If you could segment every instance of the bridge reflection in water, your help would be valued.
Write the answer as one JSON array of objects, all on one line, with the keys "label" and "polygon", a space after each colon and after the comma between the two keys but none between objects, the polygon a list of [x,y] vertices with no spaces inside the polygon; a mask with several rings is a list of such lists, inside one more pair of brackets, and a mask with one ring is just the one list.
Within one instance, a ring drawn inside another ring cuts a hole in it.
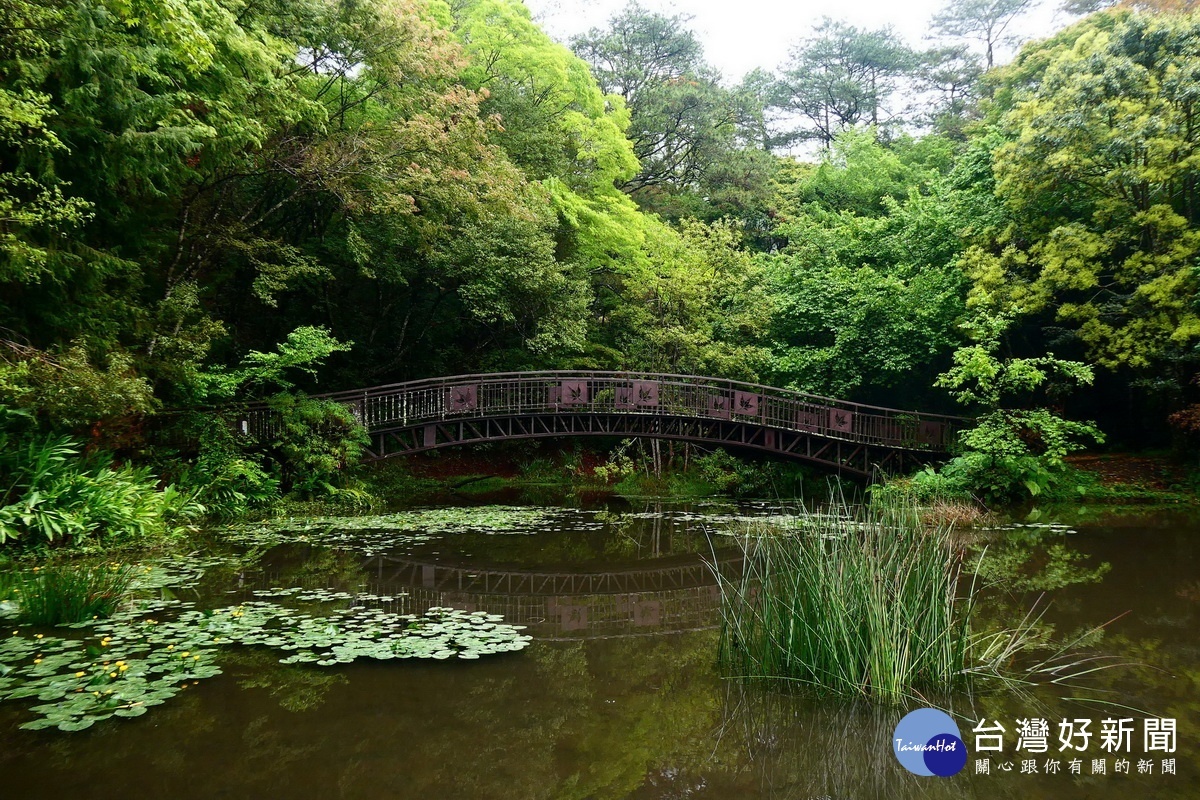
[{"label": "bridge reflection in water", "polygon": [[[687,554],[654,560],[656,565],[588,572],[580,571],[501,570],[449,564],[407,557],[376,556],[362,564],[372,575],[370,593],[384,595],[407,594],[399,601],[406,613],[417,613],[437,605],[503,615],[507,623],[526,625],[540,639],[605,637],[703,629],[716,627],[719,590],[713,567],[698,555]],[[715,551],[716,560],[708,559],[722,575],[731,576],[742,571],[743,555],[739,547]]]},{"label": "bridge reflection in water", "polygon": [[[718,626],[719,586],[711,562],[721,574],[732,577],[742,570],[743,554],[741,548],[727,548],[715,551],[716,560],[689,553],[652,560],[655,565],[588,571],[503,570],[450,564],[414,557],[380,555],[361,561],[362,581],[355,591],[360,595],[391,597],[382,607],[395,613],[420,614],[432,607],[448,607],[502,615],[506,623],[523,625],[539,640],[582,639],[645,635],[711,629]],[[311,589],[327,588],[327,582],[317,577],[306,581],[269,573],[261,578],[263,588],[285,583]]]},{"label": "bridge reflection in water", "polygon": [[[450,565],[422,559],[380,555],[362,560],[359,586],[345,590],[357,595],[392,597],[382,608],[399,614],[420,614],[431,608],[444,606],[501,615],[512,625],[525,625],[537,639],[589,639],[703,630],[718,626],[720,591],[712,568],[699,554],[654,559],[656,565],[588,572],[475,569],[469,566]],[[308,589],[326,589],[330,583],[320,576],[296,582],[295,577],[268,572],[257,580],[264,589],[285,583]],[[740,547],[716,550],[715,568],[730,578],[742,571],[743,555]]]}]

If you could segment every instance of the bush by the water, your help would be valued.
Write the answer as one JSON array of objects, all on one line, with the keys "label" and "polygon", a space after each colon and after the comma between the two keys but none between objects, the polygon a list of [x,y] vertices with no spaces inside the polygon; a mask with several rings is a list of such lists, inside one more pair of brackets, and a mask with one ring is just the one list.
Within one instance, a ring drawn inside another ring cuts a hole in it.
[{"label": "bush by the water", "polygon": [[287,392],[275,395],[268,403],[275,420],[270,433],[258,439],[237,434],[234,415],[188,413],[175,426],[182,442],[176,450],[159,454],[161,464],[181,485],[194,491],[210,517],[235,518],[250,511],[265,509],[285,499],[332,502],[345,507],[365,507],[374,499],[350,473],[349,468],[357,463],[370,439],[365,429],[343,404]]},{"label": "bush by the water", "polygon": [[101,453],[85,454],[81,443],[67,436],[49,435],[18,436],[0,430],[0,544],[31,537],[35,542],[80,543],[92,536],[135,538],[169,533],[204,511],[189,495],[168,486],[159,490],[156,479],[147,468],[114,465]]}]

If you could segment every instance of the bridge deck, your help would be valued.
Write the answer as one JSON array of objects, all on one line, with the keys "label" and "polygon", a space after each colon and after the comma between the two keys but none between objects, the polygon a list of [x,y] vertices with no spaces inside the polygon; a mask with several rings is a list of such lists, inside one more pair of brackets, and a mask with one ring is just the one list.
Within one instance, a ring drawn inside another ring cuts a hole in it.
[{"label": "bridge deck", "polygon": [[[546,371],[450,376],[320,395],[348,406],[373,436],[372,458],[382,458],[472,442],[563,436],[643,436],[750,448],[829,465],[866,476],[878,469],[889,471],[945,457],[968,419],[852,403],[764,385],[696,376],[643,373],[580,371]],[[265,406],[249,407],[239,424],[243,433],[262,438],[277,433],[279,418]]]}]

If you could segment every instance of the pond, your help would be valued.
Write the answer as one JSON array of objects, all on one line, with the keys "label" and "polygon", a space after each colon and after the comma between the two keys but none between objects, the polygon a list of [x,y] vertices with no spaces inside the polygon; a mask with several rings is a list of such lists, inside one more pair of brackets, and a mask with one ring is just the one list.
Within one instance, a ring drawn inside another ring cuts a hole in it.
[{"label": "pond", "polygon": [[[989,532],[989,551],[1005,569],[1003,585],[990,593],[985,614],[1021,614],[1036,603],[1061,637],[1113,619],[1088,650],[1114,665],[1066,685],[1040,685],[1024,693],[930,699],[954,713],[971,754],[965,770],[947,779],[911,776],[893,758],[891,739],[898,720],[919,702],[899,709],[804,697],[724,679],[716,664],[719,593],[705,559],[738,571],[742,552],[728,534],[748,520],[779,515],[770,505],[691,505],[610,500],[586,508],[546,507],[451,509],[365,520],[298,520],[289,525],[239,528],[228,558],[203,561],[203,576],[161,591],[204,610],[276,603],[296,609],[365,605],[377,613],[421,615],[432,607],[501,616],[533,639],[522,649],[474,658],[359,660],[329,665],[278,663],[282,653],[262,646],[227,648],[215,658],[223,673],[197,681],[138,719],[109,718],[77,733],[18,728],[34,718],[22,700],[0,704],[0,793],[5,797],[588,798],[1200,797],[1200,522],[1178,515],[1099,517],[1071,528],[1036,524]],[[1018,719],[1048,719],[1048,750],[1043,754],[1016,751]],[[1176,749],[1145,752],[1145,719],[1176,719]],[[1060,751],[1059,721],[1090,718],[1093,736],[1085,750]],[[1101,749],[1103,720],[1132,719],[1129,752]],[[976,752],[975,721],[1003,725],[1002,752]]]}]

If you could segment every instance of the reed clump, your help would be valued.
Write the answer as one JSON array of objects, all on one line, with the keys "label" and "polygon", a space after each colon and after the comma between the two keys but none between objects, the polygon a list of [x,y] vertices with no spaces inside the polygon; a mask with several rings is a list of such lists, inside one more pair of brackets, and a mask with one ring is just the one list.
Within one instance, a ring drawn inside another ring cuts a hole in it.
[{"label": "reed clump", "polygon": [[1005,646],[997,648],[995,633],[987,635],[983,653],[971,629],[971,611],[976,599],[976,584],[964,574],[964,552],[952,546],[949,527],[924,525],[915,506],[889,503],[854,510],[843,508],[807,516],[790,532],[750,531],[743,540],[746,553],[742,575],[721,581],[723,629],[719,657],[728,671],[738,676],[799,682],[820,693],[896,702],[927,691],[949,691],[962,688],[987,664],[975,661],[982,654],[994,665],[1018,649],[1019,639],[1001,637]]},{"label": "reed clump", "polygon": [[38,626],[52,626],[65,625],[111,616],[127,595],[137,573],[128,565],[104,564],[95,566],[69,565],[43,568],[12,578],[6,594],[18,605],[17,618],[21,623]]}]

